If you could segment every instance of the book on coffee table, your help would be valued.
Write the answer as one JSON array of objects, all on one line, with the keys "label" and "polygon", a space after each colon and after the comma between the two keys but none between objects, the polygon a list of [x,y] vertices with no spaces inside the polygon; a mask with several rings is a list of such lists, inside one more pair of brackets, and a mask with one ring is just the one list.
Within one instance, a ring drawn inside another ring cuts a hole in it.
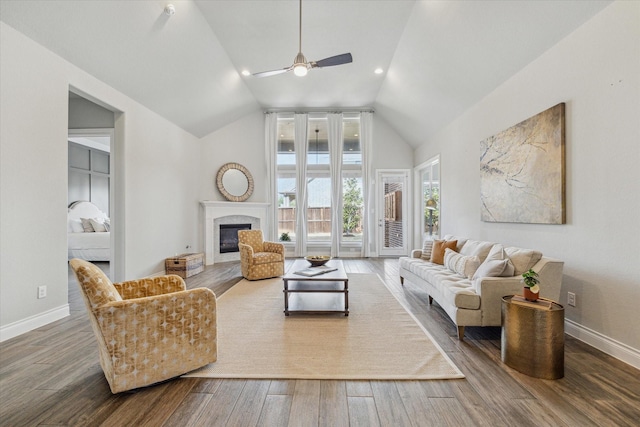
[{"label": "book on coffee table", "polygon": [[294,274],[310,277],[311,277],[339,270],[337,268],[325,266],[320,266],[318,267],[310,267],[302,270],[296,271],[295,270]]}]

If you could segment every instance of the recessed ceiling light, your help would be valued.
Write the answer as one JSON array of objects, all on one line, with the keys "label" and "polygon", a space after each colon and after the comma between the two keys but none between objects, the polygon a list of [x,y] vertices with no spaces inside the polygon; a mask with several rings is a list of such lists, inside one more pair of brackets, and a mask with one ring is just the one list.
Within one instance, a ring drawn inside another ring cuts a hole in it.
[{"label": "recessed ceiling light", "polygon": [[381,68],[376,68],[374,71],[375,74],[381,74],[383,73],[383,69]]},{"label": "recessed ceiling light", "polygon": [[244,70],[240,73],[244,76],[249,76],[251,74],[248,70]]},{"label": "recessed ceiling light", "polygon": [[358,137],[359,136],[356,132],[354,135],[354,137]]}]

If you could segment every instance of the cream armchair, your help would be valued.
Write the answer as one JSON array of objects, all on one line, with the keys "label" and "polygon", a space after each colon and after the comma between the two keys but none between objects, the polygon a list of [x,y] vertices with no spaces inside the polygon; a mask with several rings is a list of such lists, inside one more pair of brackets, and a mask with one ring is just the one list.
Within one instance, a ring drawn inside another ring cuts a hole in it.
[{"label": "cream armchair", "polygon": [[238,230],[238,244],[240,251],[242,275],[249,280],[256,280],[281,276],[284,274],[284,245],[279,243],[264,241],[262,231],[260,230]]},{"label": "cream armchair", "polygon": [[73,259],[69,262],[77,277],[98,344],[101,365],[112,392],[116,393],[148,385],[172,378],[213,362],[217,360],[216,305],[216,296],[209,288],[186,290],[184,281],[179,276],[171,275],[116,283],[112,283],[98,267],[84,260]]}]

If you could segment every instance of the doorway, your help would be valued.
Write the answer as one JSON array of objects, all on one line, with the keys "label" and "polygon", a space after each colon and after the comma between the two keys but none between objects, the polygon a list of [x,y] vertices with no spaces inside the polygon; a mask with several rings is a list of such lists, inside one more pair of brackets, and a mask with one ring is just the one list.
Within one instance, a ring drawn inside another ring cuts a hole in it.
[{"label": "doorway", "polygon": [[[93,161],[97,167],[89,166],[88,177],[77,173],[69,178],[70,186],[79,179],[90,180],[89,191],[97,191],[101,194],[97,201],[92,198],[82,197],[79,192],[74,193],[70,192],[69,197],[87,199],[100,206],[101,211],[105,213],[110,219],[108,275],[112,281],[123,281],[124,260],[123,241],[123,220],[122,191],[118,190],[122,185],[120,162],[117,162],[122,151],[118,149],[122,142],[115,139],[123,133],[118,131],[116,123],[121,123],[122,113],[99,101],[70,87],[69,100],[68,145],[78,147],[87,147],[90,152],[88,158],[89,162]],[[71,150],[68,150],[68,163],[70,172],[72,167]]]},{"label": "doorway", "polygon": [[376,198],[378,231],[377,236],[377,248],[378,256],[400,256],[407,255],[409,250],[408,241],[410,218],[409,202],[411,193],[409,187],[409,170],[378,170],[376,174],[377,192]]}]

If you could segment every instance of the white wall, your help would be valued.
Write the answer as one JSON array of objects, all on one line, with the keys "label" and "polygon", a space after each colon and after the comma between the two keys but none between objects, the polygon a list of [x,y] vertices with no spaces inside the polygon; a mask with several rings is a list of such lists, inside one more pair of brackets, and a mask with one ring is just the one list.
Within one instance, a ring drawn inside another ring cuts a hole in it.
[{"label": "white wall", "polygon": [[[120,225],[126,225],[126,237],[120,244],[125,263],[120,268],[122,278],[130,279],[163,271],[164,258],[184,251],[185,245],[196,245],[199,230],[197,222],[200,178],[200,147],[199,140],[47,50],[0,21],[0,144],[0,228],[1,236],[0,295],[0,339],[4,339],[67,314],[67,260],[66,227],[68,93],[71,85],[78,92],[99,100],[116,112],[116,138],[114,155],[118,157],[116,174]],[[48,285],[48,296],[44,299],[35,298],[38,285]]]},{"label": "white wall", "polygon": [[213,200],[222,201],[226,200],[218,190],[216,184],[217,171],[225,164],[229,162],[240,163],[248,169],[254,178],[254,191],[252,195],[247,201],[252,202],[266,202],[266,189],[265,180],[266,174],[264,124],[264,115],[262,111],[256,111],[202,138],[201,165],[201,200]]},{"label": "white wall", "polygon": [[372,161],[374,171],[377,169],[411,169],[413,166],[413,148],[403,139],[393,129],[385,120],[378,115],[374,114],[373,127],[373,144],[374,152]]},{"label": "white wall", "polygon": [[[565,304],[566,314],[572,333],[624,359],[638,358],[640,354],[640,311],[637,306],[640,299],[640,168],[640,13],[640,3],[620,1],[612,4],[529,65],[416,150],[415,161],[417,165],[440,152],[442,165],[442,232],[539,249],[548,256],[565,260],[561,303]],[[479,145],[480,141],[560,102],[566,102],[566,132],[567,225],[531,225],[481,222],[479,196]],[[566,305],[566,291],[577,293],[576,308]]]}]

